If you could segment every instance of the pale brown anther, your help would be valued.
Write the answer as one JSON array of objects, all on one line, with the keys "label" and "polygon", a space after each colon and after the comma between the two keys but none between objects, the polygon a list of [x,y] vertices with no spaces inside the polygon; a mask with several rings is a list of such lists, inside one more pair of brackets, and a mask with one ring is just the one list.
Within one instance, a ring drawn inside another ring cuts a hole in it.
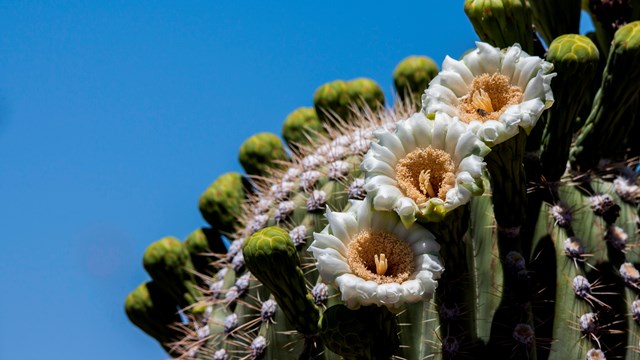
[{"label": "pale brown anther", "polygon": [[347,259],[349,266],[354,274],[362,279],[374,281],[379,284],[386,283],[401,283],[409,279],[409,276],[415,271],[414,254],[409,244],[405,241],[393,234],[382,231],[369,231],[365,230],[357,234],[348,245],[347,254]]},{"label": "pale brown anther", "polygon": [[395,169],[398,186],[405,196],[409,197],[419,205],[425,203],[431,198],[439,198],[445,201],[447,191],[455,185],[455,167],[450,155],[442,150],[429,147],[423,148],[419,148],[409,153],[397,163]]},{"label": "pale brown anther", "polygon": [[483,74],[475,77],[469,90],[469,94],[460,100],[459,109],[459,118],[463,121],[468,123],[473,120],[486,121],[491,119],[496,120],[505,112],[508,106],[520,103],[522,101],[523,91],[520,87],[511,85],[508,77],[498,73],[493,74]]}]

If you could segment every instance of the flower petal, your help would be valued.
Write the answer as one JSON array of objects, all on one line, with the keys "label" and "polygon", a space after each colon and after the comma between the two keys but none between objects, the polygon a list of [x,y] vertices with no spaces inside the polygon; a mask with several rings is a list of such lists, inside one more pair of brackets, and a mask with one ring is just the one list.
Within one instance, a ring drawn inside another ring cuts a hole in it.
[{"label": "flower petal", "polygon": [[[396,136],[399,138],[403,145],[404,151],[403,155],[412,151],[416,148],[416,143],[413,134],[413,124],[407,120],[398,122],[396,129]],[[394,164],[397,163],[397,160],[392,163]]]},{"label": "flower petal", "polygon": [[461,61],[456,60],[452,58],[447,55],[444,60],[442,66],[443,71],[452,71],[458,73],[460,76],[469,87],[472,83],[474,76],[467,66]]},{"label": "flower petal", "polygon": [[361,169],[367,173],[372,174],[380,174],[392,177],[396,176],[395,175],[395,169],[385,162],[375,158],[370,151],[364,158],[361,164]]},{"label": "flower petal", "polygon": [[513,78],[514,73],[517,65],[519,61],[522,51],[519,45],[515,44],[514,46],[508,48],[505,53],[502,61],[500,73],[508,77],[509,78]]},{"label": "flower petal", "polygon": [[462,60],[465,65],[470,69],[474,76],[482,75],[486,73],[490,74],[499,72],[500,68],[502,55],[500,49],[494,47],[486,43],[476,42],[477,49],[465,56]]},{"label": "flower petal", "polygon": [[[326,215],[329,225],[334,236],[342,245],[342,243],[349,244],[351,241],[351,237],[357,234],[358,225],[354,216],[350,213],[338,212],[333,212],[327,207]],[[339,249],[346,257],[346,248],[344,247]]]},{"label": "flower petal", "polygon": [[371,153],[374,158],[381,161],[391,165],[397,163],[398,160],[395,154],[385,147],[377,143],[373,142],[370,147],[373,151]]},{"label": "flower petal", "polygon": [[432,81],[433,85],[439,84],[448,89],[457,97],[461,97],[468,93],[469,89],[468,85],[460,74],[456,72],[452,71],[442,70]]},{"label": "flower petal", "polygon": [[374,136],[379,140],[379,144],[384,147],[388,149],[397,157],[402,157],[406,153],[403,146],[402,142],[400,140],[395,134],[384,129],[380,129],[375,131],[374,132]]},{"label": "flower petal", "polygon": [[337,251],[337,254],[342,257],[342,259],[346,261],[347,252],[346,248],[342,239],[340,239],[333,235],[325,233],[313,233],[314,239],[313,244],[309,247],[309,251],[318,251],[318,253],[325,253],[327,249]]},{"label": "flower petal", "polygon": [[[383,211],[390,211],[394,209],[398,200],[404,196],[400,190],[397,187],[389,185],[380,185],[377,190],[373,196],[373,205],[376,210]],[[370,193],[373,191],[366,190]]]},{"label": "flower petal", "polygon": [[327,253],[321,253],[314,256],[318,263],[317,267],[320,275],[325,282],[332,283],[335,279],[341,275],[350,273],[351,270],[346,262],[334,257]]}]

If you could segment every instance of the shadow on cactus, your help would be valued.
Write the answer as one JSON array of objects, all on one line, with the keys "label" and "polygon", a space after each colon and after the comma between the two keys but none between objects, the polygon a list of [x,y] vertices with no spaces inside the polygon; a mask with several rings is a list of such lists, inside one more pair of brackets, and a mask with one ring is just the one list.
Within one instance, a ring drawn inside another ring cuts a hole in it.
[{"label": "shadow on cactus", "polygon": [[[569,359],[640,358],[640,264],[638,240],[640,190],[638,182],[638,134],[640,22],[622,23],[596,35],[610,42],[609,51],[576,32],[581,2],[490,1],[466,0],[464,8],[482,41],[458,61],[447,56],[440,71],[427,57],[408,57],[393,72],[399,100],[386,108],[382,89],[370,79],[330,82],[319,87],[313,96],[314,107],[298,108],[287,117],[282,130],[289,152],[275,134],[260,133],[243,143],[239,157],[247,175],[227,173],[211,184],[200,199],[200,210],[211,228],[199,229],[184,242],[168,237],[148,247],[144,265],[152,279],[133,291],[126,300],[126,311],[132,322],[160,342],[172,357],[188,359]],[[591,6],[591,15],[602,17],[603,6]],[[549,45],[546,49],[531,24]],[[227,248],[221,234],[231,241]]]}]

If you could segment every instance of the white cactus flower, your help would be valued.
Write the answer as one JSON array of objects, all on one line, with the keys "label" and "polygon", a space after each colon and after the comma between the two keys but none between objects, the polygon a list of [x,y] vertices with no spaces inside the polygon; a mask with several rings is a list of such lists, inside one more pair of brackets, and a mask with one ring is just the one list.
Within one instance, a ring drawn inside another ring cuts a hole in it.
[{"label": "white cactus flower", "polygon": [[528,134],[535,125],[542,112],[554,103],[550,82],[555,73],[549,73],[554,68],[552,64],[536,56],[531,56],[522,50],[518,44],[502,50],[485,43],[477,42],[477,48],[458,61],[447,56],[443,63],[441,72],[431,81],[422,98],[422,110],[430,119],[434,113],[443,112],[454,117],[458,117],[472,128],[484,142],[491,146],[498,144],[516,135],[521,126]]},{"label": "white cactus flower", "polygon": [[374,209],[386,211],[396,211],[407,228],[418,219],[425,221],[441,221],[446,213],[468,202],[472,195],[481,195],[484,190],[481,176],[485,165],[482,158],[491,150],[460,121],[443,113],[438,113],[433,121],[427,119],[423,113],[416,113],[408,119],[398,122],[394,133],[381,129],[374,132],[379,141],[371,144],[371,148],[364,158],[361,167],[365,174],[365,191],[372,198]]},{"label": "white cactus flower", "polygon": [[342,299],[346,306],[352,309],[368,305],[383,305],[389,308],[399,308],[404,304],[429,299],[435,291],[438,279],[443,269],[438,257],[439,247],[433,234],[419,224],[415,224],[407,229],[393,212],[378,212],[373,210],[369,201],[351,201],[351,206],[347,212],[331,212],[328,208],[326,214],[329,224],[321,233],[314,233],[314,240],[309,248],[317,262],[317,267],[323,282],[334,286],[340,290]]}]

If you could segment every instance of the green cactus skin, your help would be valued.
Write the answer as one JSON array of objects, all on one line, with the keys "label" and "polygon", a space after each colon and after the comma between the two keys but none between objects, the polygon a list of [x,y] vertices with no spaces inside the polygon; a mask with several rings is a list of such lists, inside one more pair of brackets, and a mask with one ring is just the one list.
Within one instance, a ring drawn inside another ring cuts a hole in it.
[{"label": "green cactus skin", "polygon": [[565,171],[569,155],[572,134],[575,130],[575,120],[586,99],[598,66],[599,58],[599,53],[597,48],[591,40],[585,36],[569,34],[557,37],[550,45],[547,60],[553,63],[557,75],[552,82],[552,89],[554,89],[554,106],[545,113],[540,160],[541,168],[545,170],[541,173],[548,182],[558,181]]},{"label": "green cactus skin", "polygon": [[282,127],[282,135],[290,149],[299,152],[299,146],[310,145],[310,139],[315,138],[319,135],[326,135],[326,132],[316,113],[314,108],[308,107],[302,107],[295,110],[288,115]]},{"label": "green cactus skin", "polygon": [[172,330],[169,326],[181,320],[177,312],[178,306],[175,302],[172,302],[170,296],[159,287],[153,280],[142,284],[130,293],[125,300],[125,311],[130,321],[140,328],[146,333],[154,338],[169,352],[170,348],[169,344],[180,339],[180,334],[174,330]]},{"label": "green cactus skin", "polygon": [[199,200],[199,209],[204,219],[214,228],[224,233],[233,233],[240,226],[239,218],[242,213],[242,205],[245,201],[249,187],[247,180],[240,173],[226,173],[217,178],[205,191],[201,196]]},{"label": "green cactus skin", "polygon": [[264,132],[254,135],[249,138],[242,144],[238,155],[240,163],[247,174],[253,176],[268,176],[270,169],[278,168],[278,163],[289,159],[278,136],[271,133]]},{"label": "green cactus skin", "polygon": [[[585,354],[591,347],[589,339],[582,337],[576,324],[580,316],[590,311],[589,303],[576,296],[573,286],[573,280],[577,275],[586,276],[580,265],[566,254],[564,243],[568,238],[566,229],[554,225],[554,219],[549,216],[552,207],[547,204],[540,208],[539,220],[534,237],[535,257],[531,263],[531,267],[539,274],[538,278],[542,280],[554,279],[540,286],[544,291],[543,295],[548,295],[549,303],[541,305],[546,311],[551,311],[555,312],[555,317],[544,321],[540,320],[536,327],[549,338],[558,340],[552,344],[549,353],[549,359],[569,359],[578,358],[575,354]],[[560,345],[568,343],[574,344],[571,346]]]},{"label": "green cactus skin", "polygon": [[515,43],[519,43],[524,51],[530,54],[533,54],[533,35],[531,13],[526,1],[522,0],[465,0],[464,7],[465,12],[470,20],[477,34],[481,40],[501,48],[505,48]]},{"label": "green cactus skin", "polygon": [[318,333],[318,320],[319,316],[317,307],[313,302],[306,288],[296,249],[287,232],[277,227],[269,227],[259,231],[251,236],[244,244],[243,251],[247,267],[274,295],[278,304],[281,304],[289,322],[295,325],[298,331],[306,335],[313,335]]},{"label": "green cactus skin", "polygon": [[[202,295],[196,287],[193,272],[194,271],[189,252],[184,244],[174,237],[165,237],[152,244],[146,249],[143,259],[143,264],[145,269],[158,286],[171,295],[173,301],[181,307],[186,308],[196,304],[198,300]],[[191,310],[196,313],[203,311],[201,307],[196,307]]]},{"label": "green cactus skin", "polygon": [[349,111],[348,107],[351,102],[351,100],[347,90],[347,83],[342,80],[337,80],[322,85],[316,89],[313,98],[314,106],[319,119],[325,124],[331,125],[333,123],[332,119],[336,117],[344,119],[348,117]]},{"label": "green cactus skin", "polygon": [[468,245],[467,252],[467,258],[476,277],[475,281],[477,296],[476,322],[478,338],[486,343],[490,341],[491,323],[486,319],[492,319],[499,306],[500,299],[498,295],[502,290],[504,285],[502,265],[500,261],[497,238],[497,230],[490,196],[481,196],[473,199],[470,205],[471,214],[475,214],[470,219],[470,228],[467,234],[471,238],[464,239]]},{"label": "green cactus skin", "polygon": [[623,128],[633,128],[632,119],[623,117],[625,109],[637,98],[640,88],[640,69],[637,65],[640,61],[640,20],[621,27],[615,34],[600,87],[596,95],[591,112],[582,129],[570,154],[571,165],[575,170],[586,171],[597,167],[599,159],[606,158],[617,160],[621,158],[618,147],[621,143],[625,143],[627,133],[618,129]]},{"label": "green cactus skin", "polygon": [[493,147],[492,150],[485,159],[487,163],[487,169],[491,177],[492,195],[493,204],[498,227],[502,229],[506,229],[519,227],[523,225],[526,218],[526,206],[527,202],[526,189],[527,189],[525,171],[523,163],[527,134],[521,129],[518,135]]},{"label": "green cactus skin", "polygon": [[[543,281],[539,286],[543,298],[555,299],[555,317],[548,317],[553,325],[553,339],[557,339],[559,343],[552,343],[548,359],[578,358],[576,352],[585,353],[589,347],[593,347],[593,339],[580,337],[580,341],[576,342],[577,337],[582,336],[577,325],[579,316],[587,312],[601,312],[603,318],[599,341],[604,350],[611,345],[608,356],[624,356],[627,346],[615,346],[611,344],[622,344],[631,339],[632,333],[637,333],[636,326],[631,323],[625,326],[625,320],[629,313],[629,285],[625,291],[623,281],[617,272],[620,265],[626,260],[636,264],[638,260],[638,251],[634,250],[632,242],[638,240],[637,234],[634,241],[628,238],[624,253],[612,245],[612,240],[607,240],[607,229],[614,224],[627,231],[636,232],[635,224],[629,224],[628,215],[635,216],[636,206],[622,202],[610,183],[594,178],[588,183],[584,183],[579,187],[568,185],[561,185],[555,193],[556,203],[563,202],[573,209],[572,220],[566,224],[559,223],[557,219],[549,216],[552,212],[552,204],[544,204],[540,211],[539,218],[534,237],[537,246],[531,257],[535,270],[542,273],[538,278]],[[621,209],[619,218],[610,218],[596,214],[591,210],[592,198],[589,194],[607,194]],[[572,287],[572,279],[577,275],[585,276],[591,283],[591,295],[581,298]],[[582,248],[580,257],[567,252],[565,241],[570,237],[580,242]],[[561,341],[573,341],[577,347],[571,350],[560,345]],[[550,264],[555,264],[555,276],[551,271]],[[636,358],[631,353],[627,352],[627,358]],[[629,332],[629,339],[625,339],[626,328]],[[635,342],[629,341],[629,346],[636,347]],[[550,256],[555,257],[555,261],[548,261]],[[618,320],[610,323],[613,318]]]},{"label": "green cactus skin", "polygon": [[430,81],[438,74],[439,70],[438,66],[431,58],[424,56],[409,56],[401,61],[396,67],[393,73],[393,80],[396,91],[399,97],[406,102],[411,100],[417,109],[421,108],[421,98]]},{"label": "green cactus skin", "polygon": [[320,321],[321,336],[327,347],[347,360],[359,360],[363,359],[380,360],[385,360],[390,358],[399,346],[397,325],[395,315],[384,307],[370,306],[362,307],[357,310],[351,310],[343,305],[335,305],[325,310]]},{"label": "green cactus skin", "polygon": [[533,1],[529,1],[528,4],[531,10],[534,24],[537,30],[541,35],[546,43],[549,44],[560,35],[567,34],[578,34],[579,30],[581,10],[581,0],[567,0],[563,1],[545,0],[537,0]]}]

